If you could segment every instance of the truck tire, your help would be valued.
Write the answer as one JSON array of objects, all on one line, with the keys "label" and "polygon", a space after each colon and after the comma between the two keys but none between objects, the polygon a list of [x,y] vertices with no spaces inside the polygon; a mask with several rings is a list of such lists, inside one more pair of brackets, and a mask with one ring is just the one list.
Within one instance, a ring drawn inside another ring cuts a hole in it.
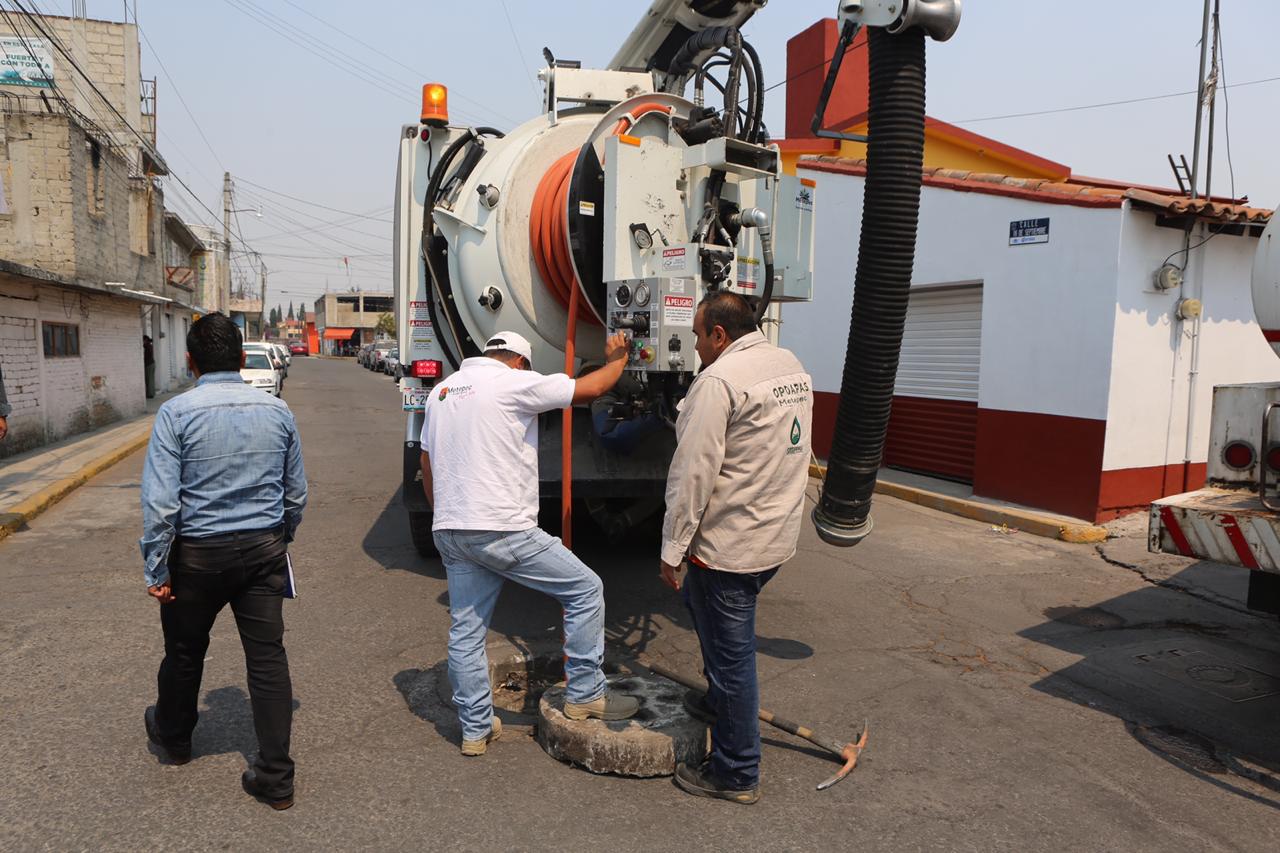
[{"label": "truck tire", "polygon": [[412,541],[419,555],[426,557],[439,557],[438,552],[434,544],[432,533],[433,514],[429,512],[420,512],[408,511],[408,520]]}]

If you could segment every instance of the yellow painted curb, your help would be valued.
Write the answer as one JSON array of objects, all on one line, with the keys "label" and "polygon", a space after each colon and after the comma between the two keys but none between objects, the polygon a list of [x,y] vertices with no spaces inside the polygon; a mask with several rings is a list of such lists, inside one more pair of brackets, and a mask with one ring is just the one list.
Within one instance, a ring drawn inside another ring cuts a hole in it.
[{"label": "yellow painted curb", "polygon": [[149,428],[145,433],[88,464],[75,473],[56,482],[0,514],[0,540],[17,531],[29,521],[57,503],[93,477],[126,458],[147,445],[150,437]]},{"label": "yellow painted curb", "polygon": [[[1107,537],[1107,529],[1087,523],[1065,523],[1058,519],[1028,510],[997,506],[977,501],[942,494],[915,487],[877,480],[875,492],[940,511],[995,525],[1001,525],[1034,535],[1080,544],[1103,542]],[[819,465],[810,465],[809,475],[822,480],[826,475],[826,467]]]}]

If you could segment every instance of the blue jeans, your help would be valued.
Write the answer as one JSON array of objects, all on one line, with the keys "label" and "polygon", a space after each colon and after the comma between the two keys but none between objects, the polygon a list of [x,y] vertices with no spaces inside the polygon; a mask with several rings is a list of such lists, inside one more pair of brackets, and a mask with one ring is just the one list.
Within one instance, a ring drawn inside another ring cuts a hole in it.
[{"label": "blue jeans", "polygon": [[759,702],[756,657],[755,615],[757,596],[766,583],[776,574],[777,568],[755,573],[734,573],[701,568],[690,562],[683,587],[684,600],[690,611],[701,646],[705,676],[708,682],[707,703],[716,711],[717,719],[712,729],[711,771],[719,782],[731,789],[744,790],[758,787],[761,750],[758,718]]},{"label": "blue jeans", "polygon": [[485,646],[488,627],[503,583],[508,579],[557,599],[565,613],[566,701],[584,704],[602,696],[607,688],[602,668],[604,645],[604,614],[603,585],[598,577],[557,539],[537,527],[522,531],[436,530],[433,537],[447,572],[452,622],[449,639],[449,676],[465,739],[481,739],[490,731],[493,716],[491,687]]}]

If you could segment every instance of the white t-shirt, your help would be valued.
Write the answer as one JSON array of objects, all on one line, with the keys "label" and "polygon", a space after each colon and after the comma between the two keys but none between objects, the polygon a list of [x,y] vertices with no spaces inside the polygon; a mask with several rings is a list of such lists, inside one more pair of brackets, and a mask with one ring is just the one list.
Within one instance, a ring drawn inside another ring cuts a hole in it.
[{"label": "white t-shirt", "polygon": [[421,448],[429,454],[433,481],[434,529],[518,531],[536,527],[538,509],[538,414],[571,405],[576,382],[564,373],[547,375],[513,369],[490,357],[465,358],[458,371],[432,390],[425,408],[425,422],[421,436]]}]

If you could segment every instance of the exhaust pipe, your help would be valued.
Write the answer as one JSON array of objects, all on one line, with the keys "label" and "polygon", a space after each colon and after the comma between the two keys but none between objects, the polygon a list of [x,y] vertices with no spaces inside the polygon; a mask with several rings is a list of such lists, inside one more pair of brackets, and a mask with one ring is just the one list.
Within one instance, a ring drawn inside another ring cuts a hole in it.
[{"label": "exhaust pipe", "polygon": [[915,254],[923,164],[925,108],[925,32],[917,26],[895,34],[873,26],[869,31],[869,125],[868,160],[854,299],[831,457],[820,500],[812,515],[819,536],[827,543],[845,547],[856,545],[872,531],[871,503],[884,446],[899,358]]}]

